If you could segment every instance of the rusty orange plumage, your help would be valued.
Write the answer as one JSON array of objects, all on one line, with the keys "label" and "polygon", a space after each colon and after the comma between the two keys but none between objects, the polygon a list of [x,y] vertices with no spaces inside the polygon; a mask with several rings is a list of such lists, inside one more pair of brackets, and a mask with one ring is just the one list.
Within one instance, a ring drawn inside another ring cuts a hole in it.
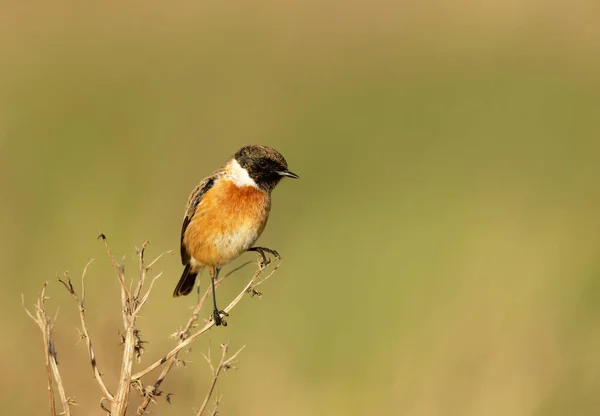
[{"label": "rusty orange plumage", "polygon": [[[265,192],[249,186],[239,188],[232,182],[225,180],[221,180],[204,195],[202,203],[197,206],[194,216],[185,233],[183,242],[191,257],[204,266],[221,267],[238,257],[241,251],[245,251],[261,234],[266,224],[270,208],[270,196]],[[243,241],[235,245],[241,239],[251,243],[246,248]]]},{"label": "rusty orange plumage", "polygon": [[205,267],[209,268],[213,289],[214,312],[213,317],[216,325],[225,324],[221,316],[223,312],[216,307],[216,298],[214,290],[214,281],[217,277],[220,269],[246,251],[252,250],[256,251],[263,248],[252,247],[265,228],[271,207],[271,192],[283,177],[299,178],[296,174],[288,170],[286,161],[280,153],[267,146],[250,145],[242,148],[222,166],[210,175],[202,180],[189,196],[181,232],[181,252],[182,264],[186,267],[174,292],[174,296],[188,295],[193,288],[198,273]]}]

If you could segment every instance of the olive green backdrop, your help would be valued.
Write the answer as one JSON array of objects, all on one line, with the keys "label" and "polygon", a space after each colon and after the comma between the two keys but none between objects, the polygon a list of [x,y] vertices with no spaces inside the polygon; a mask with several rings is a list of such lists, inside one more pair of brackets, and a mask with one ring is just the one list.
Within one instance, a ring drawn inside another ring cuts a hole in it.
[{"label": "olive green backdrop", "polygon": [[[235,371],[219,380],[223,415],[485,415],[596,415],[600,406],[600,121],[600,10],[596,2],[482,1],[205,1],[59,2],[16,1],[5,3],[0,14],[0,251],[2,338],[0,396],[6,414],[44,414],[47,410],[42,345],[38,331],[21,310],[21,292],[30,305],[44,281],[51,280],[49,305],[61,308],[55,336],[66,389],[80,404],[74,414],[99,415],[99,390],[94,383],[83,343],[77,344],[77,314],[69,295],[53,281],[65,269],[78,276],[88,258],[96,258],[88,279],[88,311],[101,367],[112,384],[119,361],[118,286],[96,234],[105,232],[118,256],[127,255],[128,270],[135,269],[134,246],[150,239],[149,256],[178,247],[183,208],[191,189],[238,148],[247,143],[269,144],[283,153],[300,181],[285,180],[275,191],[271,219],[259,243],[279,250],[285,259],[279,273],[264,286],[263,300],[245,299],[231,315],[228,328],[213,329],[187,356],[192,364],[172,372],[163,388],[174,393],[172,406],[162,401],[155,415],[187,415],[201,403],[210,378],[201,352],[228,341],[234,349],[247,344]],[[170,297],[182,269],[177,255],[165,258],[156,269],[165,271],[139,324],[149,344],[144,363],[156,358],[173,343],[168,337],[184,320],[194,299]],[[247,269],[232,276],[218,294],[224,301],[236,295],[252,270]]]}]

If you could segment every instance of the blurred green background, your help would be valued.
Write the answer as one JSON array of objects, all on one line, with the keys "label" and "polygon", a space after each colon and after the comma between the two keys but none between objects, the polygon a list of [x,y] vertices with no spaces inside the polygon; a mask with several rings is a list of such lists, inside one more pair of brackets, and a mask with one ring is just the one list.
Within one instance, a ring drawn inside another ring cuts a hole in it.
[{"label": "blurred green background", "polygon": [[[596,1],[333,1],[177,1],[39,2],[4,2],[0,16],[0,227],[0,253],[3,374],[0,393],[6,414],[44,414],[47,410],[42,348],[38,330],[20,309],[21,292],[30,305],[44,282],[67,270],[77,277],[88,259],[96,258],[88,276],[88,312],[101,368],[112,385],[119,363],[118,286],[96,234],[105,232],[118,258],[126,254],[128,270],[135,271],[134,247],[149,238],[148,256],[178,247],[184,205],[191,189],[245,143],[269,144],[282,152],[301,181],[285,181],[275,190],[271,219],[259,243],[279,250],[285,259],[275,278],[263,286],[263,300],[244,299],[229,319],[230,326],[213,330],[186,355],[192,365],[172,372],[162,390],[175,393],[172,406],[162,401],[155,415],[186,415],[202,402],[210,377],[201,353],[230,340],[232,350],[246,344],[236,371],[219,380],[223,415],[548,415],[596,415],[600,406],[600,24],[600,9]],[[66,389],[80,404],[75,414],[102,415],[84,344],[77,344],[77,310],[65,291],[52,282],[50,306],[61,308],[55,336]],[[165,271],[139,324],[149,345],[143,364],[157,358],[174,342],[167,337],[183,323],[194,298],[174,299],[170,296],[182,270],[177,254],[164,259],[156,269]],[[219,292],[223,304],[238,292],[252,271],[248,268],[232,276]]]}]

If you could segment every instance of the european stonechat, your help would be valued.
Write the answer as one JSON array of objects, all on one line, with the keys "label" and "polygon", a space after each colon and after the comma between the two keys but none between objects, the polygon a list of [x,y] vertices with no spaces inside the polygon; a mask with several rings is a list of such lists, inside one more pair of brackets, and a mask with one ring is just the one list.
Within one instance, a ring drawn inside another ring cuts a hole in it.
[{"label": "european stonechat", "polygon": [[203,179],[190,195],[186,207],[181,233],[181,257],[184,270],[172,296],[188,295],[193,289],[197,275],[205,267],[209,268],[212,285],[213,299],[213,318],[216,325],[227,325],[221,316],[226,314],[217,308],[214,284],[222,267],[235,259],[246,251],[273,252],[272,250],[253,246],[265,228],[271,205],[271,193],[282,178],[287,177],[298,179],[298,175],[288,170],[287,163],[283,156],[273,148],[257,145],[249,145],[241,148],[223,165],[209,176]]}]

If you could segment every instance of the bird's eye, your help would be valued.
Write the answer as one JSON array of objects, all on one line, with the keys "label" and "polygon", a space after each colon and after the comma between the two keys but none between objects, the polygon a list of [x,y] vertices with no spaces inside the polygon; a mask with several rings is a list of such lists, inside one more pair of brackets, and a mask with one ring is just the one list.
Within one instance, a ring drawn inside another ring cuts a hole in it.
[{"label": "bird's eye", "polygon": [[268,167],[268,162],[264,160],[260,160],[259,163],[259,167],[264,169]]}]

